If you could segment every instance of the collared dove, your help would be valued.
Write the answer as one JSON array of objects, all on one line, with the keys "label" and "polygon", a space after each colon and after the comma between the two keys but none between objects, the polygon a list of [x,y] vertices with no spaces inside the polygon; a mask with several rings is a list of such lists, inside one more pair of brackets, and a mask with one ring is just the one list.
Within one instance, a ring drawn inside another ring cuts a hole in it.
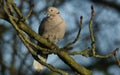
[{"label": "collared dove", "polygon": [[[47,17],[44,18],[41,23],[38,30],[40,36],[41,35],[42,36],[51,42],[55,44],[57,44],[58,41],[63,38],[64,35],[66,30],[66,24],[62,17],[60,15],[59,10],[55,7],[50,7],[48,8],[46,14],[47,12]],[[34,69],[37,71],[43,70],[44,66],[36,61],[37,60],[34,60],[33,65]],[[48,55],[47,55],[40,53],[39,54],[39,58],[45,62],[46,62]],[[41,44],[40,46],[42,46]]]}]

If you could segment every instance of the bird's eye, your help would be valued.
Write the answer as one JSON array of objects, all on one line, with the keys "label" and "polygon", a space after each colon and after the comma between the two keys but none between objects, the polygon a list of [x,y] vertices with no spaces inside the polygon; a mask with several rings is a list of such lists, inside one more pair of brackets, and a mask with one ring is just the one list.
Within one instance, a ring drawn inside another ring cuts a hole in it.
[{"label": "bird's eye", "polygon": [[49,11],[54,11],[52,9]]}]

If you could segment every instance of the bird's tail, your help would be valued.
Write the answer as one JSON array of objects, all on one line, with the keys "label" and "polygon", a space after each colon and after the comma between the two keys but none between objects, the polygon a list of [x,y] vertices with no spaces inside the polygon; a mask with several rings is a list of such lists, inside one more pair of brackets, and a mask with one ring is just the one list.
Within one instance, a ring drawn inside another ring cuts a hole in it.
[{"label": "bird's tail", "polygon": [[[44,69],[45,66],[39,63],[38,61],[34,60],[33,63],[33,67],[36,71],[40,71]],[[47,59],[43,57],[39,56],[40,60],[44,62],[46,62]]]}]

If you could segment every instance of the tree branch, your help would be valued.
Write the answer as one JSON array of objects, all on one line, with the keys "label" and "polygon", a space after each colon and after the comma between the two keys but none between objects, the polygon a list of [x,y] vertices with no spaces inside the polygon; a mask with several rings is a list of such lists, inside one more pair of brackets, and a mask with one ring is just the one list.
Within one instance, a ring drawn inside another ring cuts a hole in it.
[{"label": "tree branch", "polygon": [[90,57],[88,51],[89,53],[90,49],[89,47],[81,51],[75,51],[68,54],[72,55],[81,55],[86,57]]},{"label": "tree branch", "polygon": [[92,56],[96,57],[97,58],[107,58],[115,55],[115,57],[118,63],[118,65],[120,65],[120,61],[116,55],[114,54],[117,52],[118,48],[117,48],[111,53],[104,55],[100,55],[96,54],[95,48],[96,49],[95,43],[95,39],[93,31],[92,26],[94,15],[94,8],[95,7],[91,6],[91,16],[89,24],[90,37],[92,42],[91,44],[92,50]]},{"label": "tree branch", "polygon": [[79,40],[77,39],[80,39],[80,34],[82,27],[82,21],[83,17],[81,15],[80,20],[80,25],[78,33],[76,37],[73,41],[69,43],[64,47],[62,48],[67,49],[68,49]]},{"label": "tree branch", "polygon": [[95,42],[94,33],[92,27],[94,16],[94,8],[95,7],[91,6],[91,17],[89,23],[89,28],[90,36],[92,43],[91,42],[92,52],[93,57],[96,53],[95,49],[96,47],[95,46]]}]

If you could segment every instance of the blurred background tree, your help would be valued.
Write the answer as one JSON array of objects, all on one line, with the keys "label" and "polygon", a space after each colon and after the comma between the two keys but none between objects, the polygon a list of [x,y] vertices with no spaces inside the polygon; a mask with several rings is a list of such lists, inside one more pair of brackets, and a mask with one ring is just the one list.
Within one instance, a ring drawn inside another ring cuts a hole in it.
[{"label": "blurred background tree", "polygon": [[[56,0],[56,7],[59,9],[62,16],[65,20],[67,24],[67,29],[65,37],[58,43],[59,47],[63,46],[74,38],[77,33],[79,26],[79,16],[83,15],[83,26],[81,34],[81,39],[75,44],[73,49],[77,50],[81,50],[87,48],[85,47],[90,47],[90,41],[88,25],[90,16],[90,6],[94,4],[95,9],[94,28],[93,26],[94,30],[97,48],[97,53],[103,55],[112,52],[114,48],[120,48],[120,33],[119,35],[120,29],[120,13],[119,15],[120,9],[120,0]],[[25,47],[17,36],[16,32],[10,24],[3,20],[1,20],[0,23],[0,75],[49,75],[57,75],[50,71],[46,68],[42,73],[35,72],[32,66],[33,60],[32,56],[29,53],[26,47]],[[93,71],[93,75],[119,75],[120,73],[120,69],[117,64],[117,63],[113,57],[106,59],[88,58],[86,58],[80,55],[76,55],[72,57],[79,63],[85,66]],[[26,15],[30,8],[32,4],[34,4],[34,8],[32,14],[28,20],[27,18],[27,23],[29,24],[31,28],[37,32],[38,28],[39,25],[41,21],[45,16],[45,12],[46,8],[52,5],[54,1],[55,0],[14,0],[20,9],[24,16],[25,15]],[[55,66],[71,72],[71,69],[61,61],[58,57],[54,55],[50,55],[47,62],[52,64]],[[120,58],[120,51],[118,51],[118,54]]]}]

